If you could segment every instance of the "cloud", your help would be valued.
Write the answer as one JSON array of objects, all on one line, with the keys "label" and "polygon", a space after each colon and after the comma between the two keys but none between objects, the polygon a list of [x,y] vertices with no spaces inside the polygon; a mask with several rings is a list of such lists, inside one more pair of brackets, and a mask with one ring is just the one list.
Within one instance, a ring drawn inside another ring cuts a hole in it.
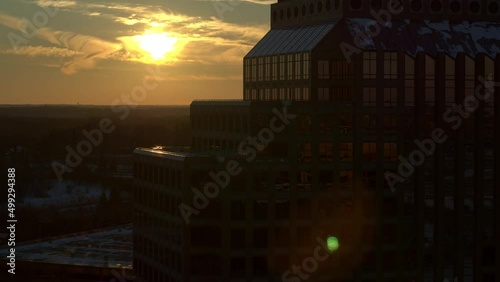
[{"label": "cloud", "polygon": [[179,38],[179,42],[183,44],[183,51],[177,54],[178,63],[185,61],[197,61],[201,63],[241,63],[241,59],[265,34],[268,30],[268,25],[241,25],[222,21],[216,17],[208,18],[195,17],[181,14],[163,12],[157,13],[150,11],[150,13],[132,15],[127,18],[115,18],[116,21],[129,24],[132,23],[143,23],[149,32],[168,32],[172,37]]},{"label": "cloud", "polygon": [[249,2],[257,4],[269,5],[272,4],[277,3],[277,0],[244,0],[242,1]]},{"label": "cloud", "polygon": [[[20,31],[14,35],[27,40],[35,36],[40,39],[75,52],[82,54],[75,57],[70,61],[63,64],[61,71],[66,74],[73,74],[80,70],[95,67],[97,60],[106,58],[111,54],[121,49],[121,45],[94,37],[93,36],[78,34],[66,31],[58,31],[45,27],[37,29],[29,28],[29,25],[21,19],[0,13],[0,23],[12,29]],[[20,47],[13,45],[16,52]],[[8,33],[12,36],[15,33]]]},{"label": "cloud", "polygon": [[[82,69],[93,68],[98,61],[104,59],[126,62],[140,62],[148,64],[153,62],[147,59],[149,54],[139,48],[130,44],[132,40],[146,33],[166,33],[173,37],[178,39],[175,52],[169,53],[166,60],[154,63],[183,66],[194,64],[208,66],[213,70],[230,66],[234,71],[237,67],[239,72],[242,59],[248,52],[268,31],[269,27],[267,23],[257,24],[243,24],[226,22],[216,17],[202,17],[177,13],[158,5],[121,3],[113,2],[94,2],[43,0],[36,0],[35,4],[44,8],[57,6],[59,12],[70,13],[98,17],[101,22],[109,21],[110,25],[103,25],[99,32],[114,36],[103,39],[92,36],[66,31],[59,31],[49,28],[38,29],[36,36],[59,47],[78,52],[79,56],[64,57],[68,61],[60,68],[65,74],[72,74]],[[3,19],[0,12],[0,23],[17,30],[21,29],[19,19],[9,16]],[[261,4],[267,1],[252,0]],[[213,75],[213,71],[208,71],[208,76]]]},{"label": "cloud", "polygon": [[[127,3],[127,5],[108,1],[106,5],[93,2],[79,2],[72,6],[66,4],[65,11],[89,15],[98,13],[100,19],[106,19],[124,25],[123,31],[116,31],[116,37],[112,39],[122,42],[127,50],[114,55],[113,58],[125,61],[142,61],[144,57],[137,48],[130,49],[129,39],[145,33],[167,33],[174,37],[179,39],[179,45],[182,51],[175,54],[175,60],[169,60],[169,64],[174,61],[178,64],[185,62],[198,62],[203,64],[220,63],[240,64],[242,58],[263,36],[269,29],[268,24],[253,25],[225,22],[216,17],[200,17],[177,13],[157,5],[136,5]],[[47,6],[56,0],[38,0],[38,4]]]},{"label": "cloud", "polygon": [[61,8],[75,6],[79,4],[75,1],[55,0],[38,0],[34,2],[41,7],[48,7]]},{"label": "cloud", "polygon": [[71,58],[83,55],[82,53],[64,48],[53,47],[37,46],[23,46],[15,49],[0,50],[0,53],[3,54],[20,55],[37,57],[39,56],[50,57],[67,58]]},{"label": "cloud", "polygon": [[227,3],[232,2],[248,2],[256,4],[267,5],[277,3],[277,0],[198,0],[196,1],[209,2],[223,2]]},{"label": "cloud", "polygon": [[[99,12],[99,18],[106,18],[112,21],[126,26],[126,32],[116,32],[117,36],[113,39],[122,42],[127,51],[116,54],[112,58],[127,61],[142,61],[147,63],[144,52],[129,44],[133,38],[145,33],[167,33],[180,40],[176,47],[183,50],[175,53],[175,59],[164,61],[169,63],[198,62],[204,64],[223,63],[240,64],[242,58],[252,47],[269,29],[268,24],[253,25],[224,22],[216,17],[206,18],[177,13],[163,9],[158,6],[145,5],[139,6],[128,6],[112,3],[105,7],[98,4],[85,3],[82,10],[80,6],[71,7],[72,12],[82,12],[87,14]],[[98,10],[92,10],[98,7]]]}]

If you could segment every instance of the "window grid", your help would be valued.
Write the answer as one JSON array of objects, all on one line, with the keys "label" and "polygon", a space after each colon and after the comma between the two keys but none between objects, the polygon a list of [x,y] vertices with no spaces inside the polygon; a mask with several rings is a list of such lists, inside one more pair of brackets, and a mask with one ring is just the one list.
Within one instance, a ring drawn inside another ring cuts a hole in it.
[{"label": "window grid", "polygon": [[263,81],[264,75],[264,58],[258,58],[258,79],[256,80],[260,81]]},{"label": "window grid", "polygon": [[387,79],[397,79],[397,56],[398,56],[396,52],[388,52],[384,53],[384,78]]},{"label": "window grid", "polygon": [[329,101],[330,99],[330,90],[329,88],[321,87],[322,88],[318,88],[318,100],[321,101]]},{"label": "window grid", "polygon": [[384,107],[396,107],[398,102],[397,95],[397,88],[385,88],[384,91]]},{"label": "window grid", "polygon": [[366,161],[376,161],[376,143],[363,143],[363,160]]},{"label": "window grid", "polygon": [[377,105],[376,92],[376,88],[364,88],[363,91],[363,106],[370,107],[376,107]]},{"label": "window grid", "polygon": [[332,69],[331,71],[332,79],[349,79],[353,78],[353,68],[352,63],[344,61],[333,61],[332,64]]},{"label": "window grid", "polygon": [[288,80],[292,80],[294,77],[293,63],[294,61],[294,55],[290,54],[287,57],[287,78]]},{"label": "window grid", "polygon": [[302,74],[303,72],[303,78],[305,79],[309,79],[309,68],[310,64],[309,55],[308,53],[303,53],[303,69]]},{"label": "window grid", "polygon": [[330,78],[329,69],[329,61],[327,60],[319,60],[318,63],[318,78],[321,79],[328,79]]},{"label": "window grid", "polygon": [[397,144],[395,143],[384,143],[384,161],[396,161],[397,157]]},{"label": "window grid", "polygon": [[279,80],[285,80],[286,74],[286,64],[285,59],[287,58],[283,55],[280,55],[279,58],[279,76]]},{"label": "window grid", "polygon": [[295,79],[299,79],[303,78],[301,76],[302,71],[301,64],[301,54],[295,54],[295,59],[294,63],[295,67],[294,73],[295,75]]},{"label": "window grid", "polygon": [[372,79],[376,78],[377,72],[376,62],[377,56],[376,52],[367,52],[363,53],[363,77],[366,79]]},{"label": "window grid", "polygon": [[277,80],[278,78],[278,56],[273,56],[272,59],[272,70],[271,79],[273,80]]}]

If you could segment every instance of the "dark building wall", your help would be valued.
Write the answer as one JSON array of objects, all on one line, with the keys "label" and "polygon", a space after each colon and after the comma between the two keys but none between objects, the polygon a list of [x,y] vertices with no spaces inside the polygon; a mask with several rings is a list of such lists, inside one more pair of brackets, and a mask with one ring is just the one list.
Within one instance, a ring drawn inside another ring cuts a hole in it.
[{"label": "dark building wall", "polygon": [[[182,196],[175,194],[178,201],[189,203],[193,200],[192,186],[201,189],[209,180],[208,172],[224,169],[220,157],[234,157],[245,165],[241,175],[233,179],[229,189],[218,197],[188,226],[181,225],[178,211],[167,217],[173,223],[168,227],[182,232],[182,246],[175,250],[178,279],[185,281],[227,281],[233,277],[248,281],[258,276],[266,281],[278,281],[281,273],[304,259],[313,248],[314,238],[335,235],[341,240],[342,249],[311,276],[310,281],[345,279],[349,281],[442,281],[457,276],[457,281],[494,281],[500,256],[498,242],[500,210],[498,202],[499,132],[498,121],[499,98],[479,103],[479,108],[456,129],[442,115],[455,104],[462,105],[480,83],[479,77],[492,72],[499,82],[499,57],[491,58],[486,54],[459,53],[455,56],[440,51],[435,54],[423,51],[411,54],[399,49],[367,48],[347,61],[338,47],[339,38],[351,38],[353,34],[346,34],[346,22],[341,22],[310,50],[291,53],[277,53],[244,58],[244,101],[196,102],[192,105],[193,149],[212,157],[176,160],[183,177]],[[272,29],[295,28],[317,23],[324,31],[324,20],[339,16],[368,17],[373,1],[330,1],[331,14],[319,16],[308,15],[311,3],[316,12],[320,2],[325,12],[328,1],[299,1],[298,18],[294,18],[297,1],[280,1],[271,8]],[[418,7],[418,1],[403,1],[405,12],[393,18],[499,21],[489,0],[481,2],[477,14],[471,13],[476,1],[461,1],[463,10],[437,13],[438,1],[422,1],[422,12]],[[436,127],[443,129],[449,138],[420,164],[415,166],[415,172],[392,191],[385,178],[387,171],[398,172],[399,154],[407,159],[418,147],[414,141],[431,138]],[[297,115],[293,122],[249,163],[238,151],[238,145],[267,127],[275,109],[280,110],[286,104],[289,113]],[[164,266],[151,252],[144,256],[138,251],[137,259],[147,261],[149,268],[145,275],[160,271]],[[141,178],[137,189],[162,190],[165,183],[152,184]],[[162,209],[161,205],[144,210],[154,217]],[[442,10],[454,7],[457,1],[442,1]],[[160,155],[140,159],[146,163],[157,163]],[[161,247],[160,240],[149,233],[148,237]],[[205,234],[210,246],[204,246],[201,234]],[[301,17],[303,3],[306,8],[306,16]],[[334,11],[337,2],[341,11]],[[284,19],[279,18],[283,7]],[[144,202],[136,206],[142,210]],[[361,8],[352,7],[358,2]],[[288,6],[291,14],[288,21]]]},{"label": "dark building wall", "polygon": [[495,0],[433,0],[431,1],[419,0],[311,0],[305,1],[295,0],[296,1],[278,1],[278,3],[271,5],[271,29],[287,28],[321,23],[326,21],[337,20],[341,18],[385,18],[389,15],[391,19],[429,20],[438,21],[446,20],[459,22],[464,20],[473,21],[498,22],[500,17],[500,4]]}]

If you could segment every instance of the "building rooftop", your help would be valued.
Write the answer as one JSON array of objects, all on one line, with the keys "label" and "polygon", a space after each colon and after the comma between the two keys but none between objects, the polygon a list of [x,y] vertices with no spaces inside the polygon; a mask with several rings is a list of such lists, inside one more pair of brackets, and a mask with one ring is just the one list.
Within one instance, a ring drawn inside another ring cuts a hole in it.
[{"label": "building rooftop", "polygon": [[135,149],[133,153],[137,154],[149,156],[163,157],[171,159],[175,159],[182,160],[188,157],[202,157],[205,155],[199,153],[191,152],[189,147],[172,147],[160,146],[156,146],[151,148],[146,148],[140,147]]},{"label": "building rooftop", "polygon": [[[133,258],[132,251],[133,247],[132,236],[132,224],[122,226],[98,230],[91,232],[84,232],[46,239],[39,241],[34,241],[18,244],[16,247],[16,259],[20,261],[58,264],[88,266],[117,268],[132,269],[132,264]],[[1,253],[7,253],[8,246],[3,246],[0,250]]]},{"label": "building rooftop", "polygon": [[[442,52],[453,58],[462,52],[473,58],[478,54],[483,53],[494,58],[500,53],[500,43],[498,39],[500,35],[500,23],[484,22],[466,22],[435,21],[425,20],[420,21],[398,20],[393,20],[388,26],[382,27],[380,33],[376,36],[366,38],[363,43],[365,50],[375,50],[380,49],[385,50],[404,51],[410,55],[415,56],[417,52],[424,52],[433,58],[437,53]],[[350,36],[350,44],[354,45],[356,36],[360,36],[362,31],[374,19],[364,18],[344,19]]]},{"label": "building rooftop", "polygon": [[203,100],[194,100],[192,101],[192,105],[214,105],[212,104],[221,105],[249,105],[251,101],[240,99],[207,99]]},{"label": "building rooftop", "polygon": [[292,53],[309,52],[313,50],[316,45],[331,31],[335,24],[336,23],[328,23],[288,29],[273,29],[269,31],[247,55],[246,57],[256,57]]},{"label": "building rooftop", "polygon": [[378,50],[397,51],[401,50],[414,57],[419,52],[424,52],[433,58],[441,51],[454,59],[458,53],[464,53],[473,58],[478,54],[485,54],[494,59],[500,52],[500,23],[494,22],[473,22],[463,21],[459,22],[423,20],[415,21],[396,19],[384,26],[378,24],[380,31],[374,36],[366,36],[365,29],[374,22],[374,18],[343,18],[333,22],[304,26],[273,29],[268,32],[247,55],[245,58],[299,53],[300,52],[310,52],[323,41],[327,38],[331,38],[336,42],[328,42],[333,46],[338,46],[342,43],[346,43],[353,47],[363,50]]}]

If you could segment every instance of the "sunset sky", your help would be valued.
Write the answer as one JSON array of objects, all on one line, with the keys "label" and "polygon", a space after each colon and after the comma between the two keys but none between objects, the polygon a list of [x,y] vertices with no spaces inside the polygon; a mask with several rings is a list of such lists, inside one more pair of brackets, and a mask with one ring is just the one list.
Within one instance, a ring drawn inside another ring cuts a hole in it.
[{"label": "sunset sky", "polygon": [[[156,77],[161,82],[157,88],[147,93],[147,98],[140,103],[147,105],[172,105],[188,104],[194,99],[221,99],[242,97],[242,58],[269,29],[269,4],[277,1],[256,0],[238,3],[186,0],[0,0],[0,104],[75,104],[108,105],[125,93],[130,93],[134,87],[142,85],[143,78],[149,74],[148,68],[161,71]],[[34,32],[29,25],[35,26]]]}]

